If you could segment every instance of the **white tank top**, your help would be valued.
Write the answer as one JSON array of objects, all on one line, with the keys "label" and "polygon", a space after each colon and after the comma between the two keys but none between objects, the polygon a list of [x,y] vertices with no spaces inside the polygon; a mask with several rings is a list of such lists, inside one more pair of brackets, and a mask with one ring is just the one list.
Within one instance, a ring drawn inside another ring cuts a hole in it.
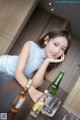
[{"label": "white tank top", "polygon": [[[45,55],[44,49],[40,48],[37,44],[32,41],[30,41],[30,49],[29,58],[26,64],[25,71],[24,69],[24,74],[29,78],[31,78],[35,70],[39,69],[39,68],[46,58],[46,53]],[[17,66],[19,58],[19,56],[9,55],[4,55],[0,57],[0,59],[3,59],[1,60],[0,61],[1,62],[2,61],[1,65],[2,64],[1,68],[2,66],[3,68],[3,72],[4,72],[10,75],[15,76],[15,73]]]}]

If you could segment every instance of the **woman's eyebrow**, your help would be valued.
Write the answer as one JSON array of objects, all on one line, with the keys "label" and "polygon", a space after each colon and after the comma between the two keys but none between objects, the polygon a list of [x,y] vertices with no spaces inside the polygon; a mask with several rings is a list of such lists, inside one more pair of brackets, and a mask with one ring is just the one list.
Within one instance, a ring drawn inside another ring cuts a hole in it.
[{"label": "woman's eyebrow", "polygon": [[57,44],[61,44],[59,42],[54,40],[54,42],[59,43]]}]

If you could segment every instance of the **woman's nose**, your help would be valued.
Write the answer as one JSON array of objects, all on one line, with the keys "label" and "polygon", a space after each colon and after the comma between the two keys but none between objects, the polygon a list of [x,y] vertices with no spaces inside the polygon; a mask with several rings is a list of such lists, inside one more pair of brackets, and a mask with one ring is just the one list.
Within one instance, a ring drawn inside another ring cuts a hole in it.
[{"label": "woman's nose", "polygon": [[56,54],[59,53],[60,49],[60,47],[56,47],[54,51]]}]

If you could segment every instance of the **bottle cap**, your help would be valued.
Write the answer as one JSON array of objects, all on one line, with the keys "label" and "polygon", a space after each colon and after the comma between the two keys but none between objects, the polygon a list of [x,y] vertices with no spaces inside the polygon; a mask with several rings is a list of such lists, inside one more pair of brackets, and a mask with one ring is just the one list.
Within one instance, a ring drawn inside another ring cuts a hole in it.
[{"label": "bottle cap", "polygon": [[30,87],[32,83],[33,80],[31,79],[30,78],[26,86],[26,87]]},{"label": "bottle cap", "polygon": [[24,89],[24,91],[27,91],[30,87],[32,83],[33,80],[31,79],[30,78],[28,82],[25,86]]},{"label": "bottle cap", "polygon": [[49,91],[47,89],[43,92],[45,93],[48,93]]}]

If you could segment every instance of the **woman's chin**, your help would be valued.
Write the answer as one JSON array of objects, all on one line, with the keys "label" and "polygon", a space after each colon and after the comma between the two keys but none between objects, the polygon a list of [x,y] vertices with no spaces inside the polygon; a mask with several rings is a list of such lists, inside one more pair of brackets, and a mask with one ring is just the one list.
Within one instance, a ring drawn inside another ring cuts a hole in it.
[{"label": "woman's chin", "polygon": [[50,56],[51,59],[56,59],[58,58],[54,56]]}]

